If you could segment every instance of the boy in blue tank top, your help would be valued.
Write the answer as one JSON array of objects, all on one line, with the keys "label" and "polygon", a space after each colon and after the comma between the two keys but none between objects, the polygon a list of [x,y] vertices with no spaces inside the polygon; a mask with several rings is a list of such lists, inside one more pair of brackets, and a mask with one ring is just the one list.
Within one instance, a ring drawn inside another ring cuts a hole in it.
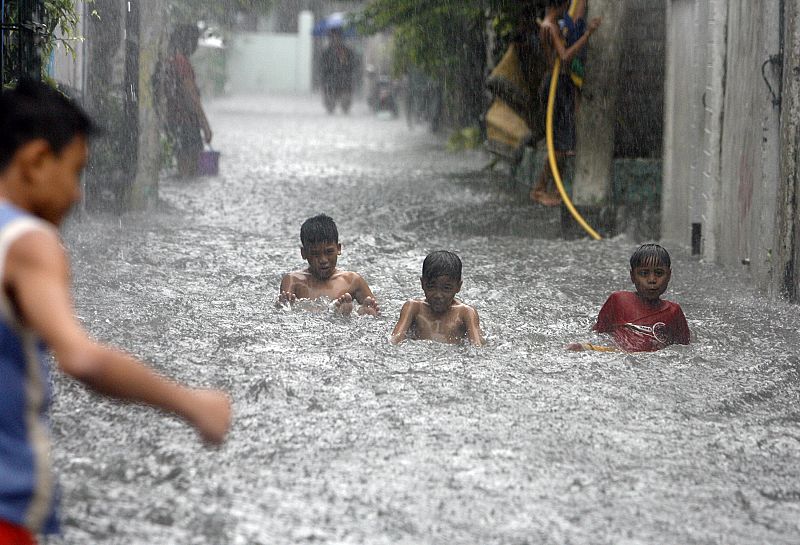
[{"label": "boy in blue tank top", "polygon": [[80,175],[87,161],[87,140],[96,129],[82,110],[58,92],[42,84],[26,81],[0,95],[0,318],[0,544],[35,544],[37,534],[58,532],[56,490],[50,467],[49,431],[46,418],[50,395],[46,352],[51,350],[60,369],[101,394],[152,406],[177,415],[195,427],[204,440],[216,444],[222,442],[230,425],[231,413],[229,397],[220,391],[191,389],[161,377],[129,355],[93,341],[75,319],[70,290],[68,261],[56,230],[80,195]]}]

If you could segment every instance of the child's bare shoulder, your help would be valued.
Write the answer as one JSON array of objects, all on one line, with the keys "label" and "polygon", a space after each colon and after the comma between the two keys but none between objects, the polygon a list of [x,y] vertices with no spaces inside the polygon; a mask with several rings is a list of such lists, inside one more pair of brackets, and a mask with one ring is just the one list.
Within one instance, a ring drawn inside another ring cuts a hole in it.
[{"label": "child's bare shoulder", "polygon": [[479,316],[478,315],[477,310],[473,307],[465,303],[459,301],[453,305],[457,308],[458,314],[460,318],[465,319]]},{"label": "child's bare shoulder", "polygon": [[336,275],[343,278],[352,283],[362,281],[364,281],[363,277],[359,273],[352,271],[339,270]]},{"label": "child's bare shoulder", "polygon": [[425,300],[422,298],[412,298],[407,300],[403,306],[403,308],[409,311],[417,313],[421,310],[425,308],[426,306]]},{"label": "child's bare shoulder", "polygon": [[307,282],[311,275],[307,270],[296,270],[284,274],[283,279],[292,281],[292,283],[303,283]]}]

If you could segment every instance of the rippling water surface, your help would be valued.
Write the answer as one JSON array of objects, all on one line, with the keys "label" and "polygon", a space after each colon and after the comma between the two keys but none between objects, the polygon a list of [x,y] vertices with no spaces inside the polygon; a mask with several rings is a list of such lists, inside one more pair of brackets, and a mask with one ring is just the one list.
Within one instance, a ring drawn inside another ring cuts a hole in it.
[{"label": "rippling water surface", "polygon": [[[223,151],[222,176],[186,182],[167,180],[162,185],[163,204],[156,213],[90,217],[71,222],[64,235],[73,259],[78,314],[94,336],[129,350],[168,375],[193,384],[226,388],[234,398],[236,421],[228,443],[219,450],[203,450],[191,431],[174,419],[93,396],[73,382],[57,376],[53,418],[56,462],[63,487],[65,534],[58,544],[501,544],[800,543],[800,372],[798,307],[762,298],[734,275],[673,249],[673,281],[666,297],[681,303],[696,342],[650,354],[565,353],[561,347],[569,341],[593,339],[588,330],[608,293],[629,287],[627,260],[636,243],[625,238],[601,242],[558,240],[558,213],[514,202],[500,189],[501,179],[480,169],[487,159],[478,153],[448,154],[439,139],[358,113],[348,118],[323,116],[321,105],[304,99],[254,98],[218,101],[209,106],[217,146]],[[300,268],[299,225],[318,211],[336,218],[344,251],[339,265],[362,273],[379,299],[384,313],[379,319],[336,317],[327,312],[277,310],[273,303],[282,272]],[[412,341],[393,348],[386,341],[404,300],[421,295],[418,278],[425,253],[441,247],[458,251],[464,262],[463,300],[477,307],[489,345],[483,350]]]}]

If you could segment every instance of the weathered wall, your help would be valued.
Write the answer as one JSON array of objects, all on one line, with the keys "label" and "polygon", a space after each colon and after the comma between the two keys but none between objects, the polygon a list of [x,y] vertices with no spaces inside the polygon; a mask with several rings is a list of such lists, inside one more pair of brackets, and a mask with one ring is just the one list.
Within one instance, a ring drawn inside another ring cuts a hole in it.
[{"label": "weathered wall", "polygon": [[786,5],[784,31],[785,39],[784,47],[781,124],[780,183],[778,190],[778,199],[775,244],[775,279],[773,283],[777,290],[796,301],[800,299],[800,217],[798,213],[798,199],[800,199],[800,0],[785,0]]},{"label": "weathered wall", "polygon": [[[662,228],[665,241],[690,246],[692,224],[702,227],[703,243],[696,248],[707,258],[752,276],[756,284],[767,292],[792,291],[786,288],[786,271],[796,264],[796,209],[798,117],[790,111],[797,108],[797,58],[777,63],[781,45],[781,7],[785,4],[787,14],[797,7],[798,0],[765,3],[756,11],[749,0],[668,0],[668,41],[664,151],[664,193],[662,201]],[[786,22],[787,56],[797,35],[797,20]],[[795,80],[783,75],[784,71],[795,73]]]},{"label": "weathered wall", "polygon": [[[772,180],[767,179],[761,180],[761,114],[763,105],[760,99],[765,89],[759,73],[761,54],[761,11],[753,10],[749,0],[728,0],[727,60],[725,98],[723,105],[723,127],[721,147],[721,185],[717,201],[716,250],[717,260],[723,264],[741,266],[742,260],[749,260],[753,244],[762,242],[752,240],[752,223],[754,195],[770,183],[774,183],[775,173]],[[757,177],[760,182],[756,188]]]}]

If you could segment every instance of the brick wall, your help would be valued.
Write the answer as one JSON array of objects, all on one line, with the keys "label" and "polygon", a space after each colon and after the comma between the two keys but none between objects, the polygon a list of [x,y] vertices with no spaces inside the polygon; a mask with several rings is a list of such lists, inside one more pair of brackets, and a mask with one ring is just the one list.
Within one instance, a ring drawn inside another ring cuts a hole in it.
[{"label": "brick wall", "polygon": [[666,7],[664,2],[655,0],[628,0],[628,8],[622,27],[625,31],[622,48],[623,52],[620,69],[620,83],[617,106],[618,117],[615,135],[615,157],[637,157],[660,158],[662,147],[665,58],[665,39]]}]

